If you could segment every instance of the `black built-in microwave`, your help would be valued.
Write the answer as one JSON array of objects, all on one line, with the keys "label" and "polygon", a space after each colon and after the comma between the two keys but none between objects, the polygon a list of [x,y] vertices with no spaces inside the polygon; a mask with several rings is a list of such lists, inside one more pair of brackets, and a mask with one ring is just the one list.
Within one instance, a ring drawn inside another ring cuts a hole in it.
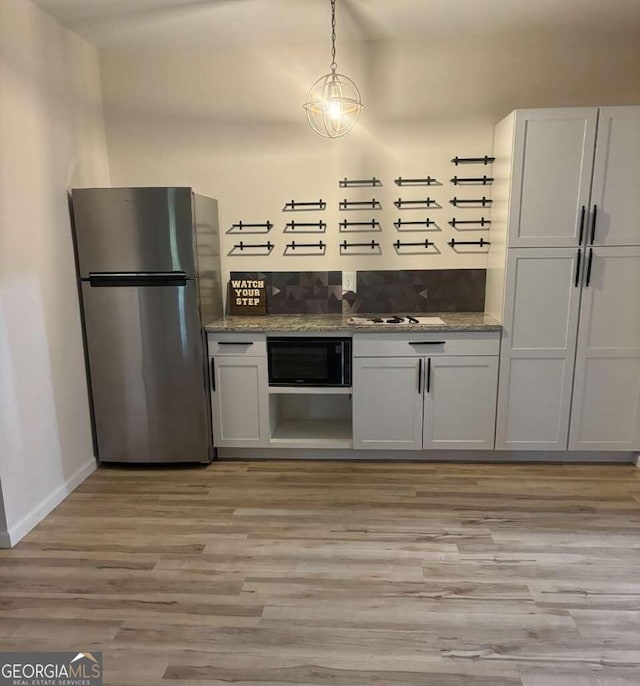
[{"label": "black built-in microwave", "polygon": [[269,386],[333,386],[338,387],[351,386],[351,338],[311,337],[267,337]]}]

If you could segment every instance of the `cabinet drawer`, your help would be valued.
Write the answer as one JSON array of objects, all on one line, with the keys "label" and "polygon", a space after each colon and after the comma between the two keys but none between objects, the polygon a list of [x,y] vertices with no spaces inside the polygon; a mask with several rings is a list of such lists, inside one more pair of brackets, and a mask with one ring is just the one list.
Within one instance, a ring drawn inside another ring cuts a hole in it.
[{"label": "cabinet drawer", "polygon": [[392,357],[415,356],[468,355],[498,355],[500,346],[500,332],[460,332],[440,334],[435,333],[403,333],[357,334],[353,336],[353,357]]},{"label": "cabinet drawer", "polygon": [[208,334],[208,350],[210,356],[222,356],[226,355],[239,356],[245,355],[253,357],[258,356],[266,356],[266,335],[260,334],[228,333],[230,334]]}]

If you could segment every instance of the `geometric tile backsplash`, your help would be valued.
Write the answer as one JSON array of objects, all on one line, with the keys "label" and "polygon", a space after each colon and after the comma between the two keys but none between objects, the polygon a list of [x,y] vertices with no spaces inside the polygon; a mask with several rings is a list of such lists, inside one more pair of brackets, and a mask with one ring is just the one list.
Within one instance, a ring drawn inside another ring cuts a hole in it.
[{"label": "geometric tile backsplash", "polygon": [[464,312],[484,312],[486,269],[444,269],[442,270],[409,270],[357,271],[356,293],[344,295],[349,307],[348,312],[379,313]]},{"label": "geometric tile backsplash", "polygon": [[373,313],[470,312],[480,312],[484,311],[486,269],[446,269],[442,270],[402,270],[358,271],[356,275],[356,293],[349,292],[342,296],[342,271],[231,272],[230,279],[264,279],[267,293],[267,312],[273,314],[332,313],[336,314]]}]

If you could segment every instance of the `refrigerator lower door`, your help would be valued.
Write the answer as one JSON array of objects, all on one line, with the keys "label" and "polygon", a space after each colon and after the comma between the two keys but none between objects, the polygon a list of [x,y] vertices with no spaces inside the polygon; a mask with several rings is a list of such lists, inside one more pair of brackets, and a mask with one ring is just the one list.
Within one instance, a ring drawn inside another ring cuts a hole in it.
[{"label": "refrigerator lower door", "polygon": [[[145,285],[143,277],[135,283],[144,285],[109,285],[108,277],[95,286],[88,281],[81,283],[98,458],[101,462],[170,463],[208,461],[211,436],[205,381],[205,356],[199,316],[196,280],[183,280],[184,285],[158,285],[157,276],[154,285]],[[132,283],[121,279],[114,279],[114,283]]]}]

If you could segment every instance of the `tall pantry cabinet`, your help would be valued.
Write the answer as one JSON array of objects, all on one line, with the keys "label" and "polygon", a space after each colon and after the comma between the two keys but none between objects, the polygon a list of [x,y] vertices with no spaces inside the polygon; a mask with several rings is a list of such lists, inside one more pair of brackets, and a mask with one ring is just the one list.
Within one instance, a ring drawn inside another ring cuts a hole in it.
[{"label": "tall pantry cabinet", "polygon": [[491,247],[487,275],[487,312],[503,323],[496,435],[497,450],[640,450],[640,107],[596,107],[515,111],[496,126]]}]

